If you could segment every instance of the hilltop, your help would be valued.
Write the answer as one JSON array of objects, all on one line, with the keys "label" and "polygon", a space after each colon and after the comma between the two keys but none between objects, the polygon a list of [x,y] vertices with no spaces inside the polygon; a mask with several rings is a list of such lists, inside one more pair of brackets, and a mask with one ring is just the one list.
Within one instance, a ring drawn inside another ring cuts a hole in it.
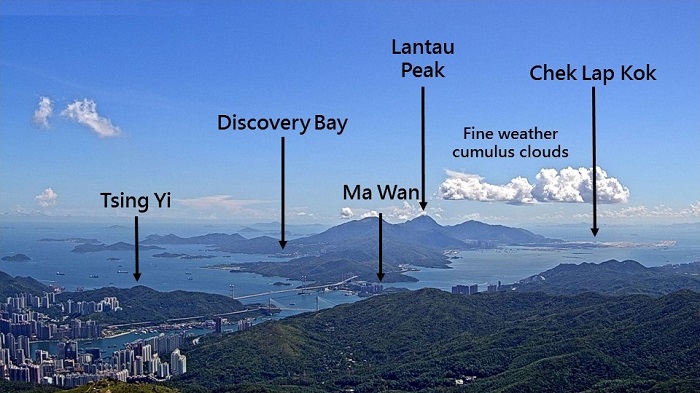
[{"label": "hilltop", "polygon": [[13,277],[1,271],[0,272],[0,299],[4,302],[6,298],[21,293],[30,293],[36,296],[42,295],[45,292],[51,292],[51,288],[30,277]]},{"label": "hilltop", "polygon": [[65,292],[57,296],[58,301],[64,302],[70,299],[74,301],[93,301],[98,302],[107,297],[117,297],[123,310],[95,313],[84,317],[107,324],[119,324],[151,321],[157,323],[176,318],[200,316],[210,316],[217,314],[242,310],[246,308],[238,301],[222,295],[184,291],[160,292],[144,286],[135,286],[131,288],[121,288],[109,287],[79,292]]},{"label": "hilltop", "polygon": [[[627,296],[607,296],[590,293],[568,296],[557,296],[540,293],[492,293],[469,296],[453,295],[433,288],[418,291],[373,297],[363,301],[262,324],[241,333],[203,339],[201,344],[187,350],[189,372],[171,384],[185,391],[216,391],[333,392],[351,389],[358,393],[390,390],[401,391],[448,392],[531,391],[535,386],[540,391],[564,392],[607,389],[611,391],[664,390],[688,391],[700,382],[700,343],[695,336],[700,329],[697,311],[700,307],[700,293],[682,291],[656,298],[641,295]],[[472,377],[476,379],[457,387],[455,380],[467,380]]]},{"label": "hilltop", "polygon": [[[308,280],[323,282],[337,282],[344,274],[353,273],[363,280],[376,280],[378,253],[378,218],[367,218],[347,222],[311,236],[290,240],[284,250],[281,250],[277,239],[267,236],[256,237],[248,239],[238,234],[216,233],[185,238],[173,234],[148,236],[143,243],[152,245],[175,244],[208,244],[212,250],[236,253],[255,253],[297,257],[287,262],[265,262],[223,265],[235,272],[250,272],[270,276],[278,276],[294,279],[306,276]],[[428,216],[420,216],[415,219],[398,224],[383,223],[383,262],[386,282],[415,281],[412,277],[403,275],[406,265],[434,268],[447,268],[451,262],[445,254],[445,250],[463,250],[495,247],[503,245],[537,245],[541,246],[562,244],[561,240],[546,238],[523,229],[481,223],[476,221],[470,221],[454,226],[442,226]]]},{"label": "hilltop", "polygon": [[610,260],[601,263],[561,264],[544,272],[531,276],[511,285],[502,287],[501,290],[512,290],[532,292],[537,291],[559,294],[569,294],[585,292],[593,292],[613,294],[638,294],[663,295],[683,289],[689,289],[700,293],[700,262],[646,268],[637,261],[629,260],[622,261]]},{"label": "hilltop", "polygon": [[[469,221],[453,226],[442,226],[426,215],[398,224],[384,223],[383,234],[384,241],[399,243],[404,246],[424,248],[441,251],[448,249],[465,249],[506,245],[541,245],[562,244],[561,240],[546,238],[523,229],[482,223],[477,221]],[[290,240],[284,250],[285,253],[300,253],[336,251],[361,248],[367,243],[371,243],[376,248],[378,229],[378,218],[371,217],[352,221],[335,226],[317,234]],[[142,243],[154,245],[163,244],[201,244],[210,245],[214,250],[241,253],[277,253],[281,251],[277,239],[269,236],[261,236],[248,239],[237,233],[228,234],[222,233],[212,233],[203,235],[184,238],[173,234],[147,236]]]},{"label": "hilltop", "polygon": [[[159,322],[174,318],[198,316],[208,316],[247,309],[242,303],[227,296],[207,293],[182,291],[162,292],[143,286],[135,286],[131,288],[108,287],[78,292],[62,292],[55,297],[58,302],[65,302],[70,299],[75,302],[82,301],[91,301],[98,302],[107,297],[117,297],[123,310],[95,313],[80,317],[87,318],[107,324],[119,324],[150,321]],[[38,297],[45,292],[52,292],[51,288],[30,277],[13,277],[0,270],[0,298],[2,299],[22,293],[30,293]]]}]

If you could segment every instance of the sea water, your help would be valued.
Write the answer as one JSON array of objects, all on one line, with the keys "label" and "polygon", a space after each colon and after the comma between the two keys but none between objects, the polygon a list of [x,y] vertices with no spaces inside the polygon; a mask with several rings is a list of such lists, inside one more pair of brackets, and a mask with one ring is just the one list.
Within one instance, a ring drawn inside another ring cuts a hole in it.
[{"label": "sea water", "polygon": [[[250,273],[232,273],[228,271],[205,268],[209,265],[265,261],[280,262],[289,259],[259,254],[235,254],[213,251],[206,245],[161,245],[166,250],[140,250],[141,279],[137,284],[132,277],[134,260],[133,251],[111,251],[92,253],[72,253],[75,243],[39,241],[44,238],[89,238],[108,244],[121,241],[133,243],[133,228],[128,226],[112,226],[95,223],[38,223],[34,222],[4,223],[0,224],[0,257],[22,252],[33,259],[27,262],[0,261],[0,270],[14,276],[30,276],[43,283],[57,285],[71,291],[81,288],[86,290],[110,286],[125,288],[142,285],[161,291],[185,290],[225,295],[241,296],[297,287],[303,282],[279,277],[266,277]],[[647,267],[700,261],[700,239],[697,228],[690,226],[642,227],[604,227],[594,239],[586,225],[531,228],[535,232],[549,237],[572,241],[595,242],[629,242],[637,245],[629,247],[546,248],[516,247],[463,251],[455,255],[447,269],[418,268],[406,274],[419,280],[411,283],[386,283],[384,287],[402,287],[412,289],[431,287],[446,290],[457,284],[479,284],[482,291],[487,284],[508,284],[552,268],[561,263],[601,262],[611,259],[634,259]],[[246,299],[245,303],[272,303],[285,309],[276,318],[284,317],[361,299],[355,295],[342,291],[299,294],[298,289],[285,293]],[[141,240],[150,234],[175,234],[184,237],[216,232],[232,233],[225,225],[214,226],[145,224],[140,226]],[[143,337],[132,333],[117,338],[94,340],[91,346],[106,350]],[[214,256],[209,259],[156,258],[152,255],[164,252]],[[672,247],[657,247],[650,245],[665,240],[676,241]],[[31,348],[52,349],[52,343],[37,343]],[[278,286],[274,282],[288,282],[291,286]],[[205,333],[196,329],[193,333]]]},{"label": "sea water", "polygon": [[[91,289],[109,286],[128,288],[138,284],[162,291],[185,290],[230,295],[232,289],[235,297],[295,287],[303,283],[299,280],[290,280],[280,277],[265,277],[251,273],[231,273],[227,270],[208,269],[204,267],[219,264],[256,262],[262,261],[281,262],[289,259],[259,254],[234,254],[209,250],[207,245],[161,245],[166,250],[140,250],[141,279],[137,284],[132,276],[134,265],[133,251],[110,251],[91,253],[73,253],[74,243],[39,241],[43,238],[89,238],[108,244],[121,241],[133,243],[133,228],[126,226],[111,226],[95,223],[41,223],[24,222],[0,224],[0,257],[22,252],[33,259],[27,262],[0,261],[0,270],[14,276],[30,276],[44,283],[65,287],[67,291],[74,291],[78,288]],[[682,226],[648,227],[635,226],[602,228],[597,237],[593,238],[585,225],[573,226],[542,226],[531,229],[536,233],[569,241],[602,242],[626,242],[638,244],[631,247],[548,248],[509,247],[460,252],[447,269],[420,268],[406,274],[419,279],[414,283],[385,284],[413,289],[428,287],[447,289],[458,283],[511,283],[554,267],[561,263],[600,262],[611,259],[633,259],[648,267],[674,263],[686,263],[700,260],[700,237],[694,227]],[[140,227],[141,239],[150,234],[164,234],[173,233],[183,237],[215,232],[232,232],[224,225],[215,226],[146,224]],[[157,258],[152,255],[164,252],[214,256],[208,259]],[[650,245],[667,240],[676,241],[672,247],[657,247]],[[345,302],[345,295],[335,296],[335,302]],[[274,282],[287,282],[292,286],[275,286]],[[272,297],[280,297],[284,303],[288,293]],[[258,302],[266,300],[253,298],[249,302]]]}]

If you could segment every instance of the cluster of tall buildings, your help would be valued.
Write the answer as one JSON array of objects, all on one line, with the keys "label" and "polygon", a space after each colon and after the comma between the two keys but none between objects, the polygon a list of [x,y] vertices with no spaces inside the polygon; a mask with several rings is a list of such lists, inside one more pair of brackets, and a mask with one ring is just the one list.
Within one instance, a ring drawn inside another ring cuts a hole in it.
[{"label": "cluster of tall buildings", "polygon": [[[126,369],[112,363],[112,359],[103,359],[99,349],[87,349],[84,354],[78,352],[78,339],[88,339],[103,337],[103,325],[91,320],[83,321],[75,317],[82,315],[89,315],[97,312],[120,311],[119,300],[115,297],[106,297],[100,301],[76,301],[57,302],[55,292],[44,292],[40,297],[29,293],[23,293],[8,297],[5,303],[0,303],[0,378],[53,385],[61,387],[74,387],[105,378],[127,381],[128,377],[135,375],[133,367]],[[37,350],[31,357],[29,340],[60,340],[56,354],[51,357],[47,351]],[[64,319],[52,319],[40,310],[60,309],[60,314],[69,316],[67,323],[63,323]],[[179,340],[173,348],[177,348],[181,344]]]},{"label": "cluster of tall buildings", "polygon": [[347,285],[352,291],[357,291],[360,296],[366,296],[383,293],[383,284],[376,282],[358,281],[355,281],[347,284]]},{"label": "cluster of tall buildings", "polygon": [[29,338],[25,336],[16,339],[11,335],[0,335],[0,377],[14,381],[20,381],[51,385],[67,388],[83,385],[89,382],[109,378],[125,382],[166,380],[175,375],[187,373],[187,357],[181,353],[179,348],[185,343],[185,333],[168,335],[162,334],[158,336],[128,344],[121,350],[114,351],[111,357],[105,357],[99,348],[89,348],[79,352],[79,342],[74,340],[62,341],[58,345],[56,354],[50,355],[47,351],[36,350],[33,358],[29,358]]},{"label": "cluster of tall buildings", "polygon": [[[187,371],[186,362],[186,356],[181,354],[179,347],[183,345],[185,337],[184,333],[165,336],[164,334],[145,340],[140,340],[134,343],[128,344],[126,348],[113,353],[111,364],[121,371],[126,371],[128,376],[141,377],[147,377],[159,380],[169,379],[171,376],[183,374]],[[159,356],[165,353],[165,357]]]},{"label": "cluster of tall buildings", "polygon": [[238,331],[242,331],[248,329],[253,326],[253,319],[251,318],[246,318],[244,319],[238,320],[237,325]]},{"label": "cluster of tall buildings", "polygon": [[104,299],[98,302],[92,301],[80,301],[76,302],[67,299],[65,307],[61,302],[61,306],[66,313],[71,314],[87,315],[98,312],[120,311],[122,308],[120,307],[118,299],[115,297],[105,297]]},{"label": "cluster of tall buildings", "polygon": [[[247,329],[253,326],[253,318],[245,318],[237,321],[237,327],[238,331],[242,331]],[[223,328],[224,324],[228,322],[228,320],[224,318],[220,317],[215,317],[214,319],[215,333],[219,333],[219,334],[223,333]]]},{"label": "cluster of tall buildings", "polygon": [[[479,292],[479,288],[478,284],[464,285],[458,285],[452,286],[452,294],[456,294],[469,295],[475,294]],[[500,286],[501,284],[499,280],[498,284],[487,284],[487,292],[496,292],[500,290]]]},{"label": "cluster of tall buildings", "polygon": [[11,334],[16,337],[23,336],[39,340],[57,340],[91,338],[98,338],[102,336],[102,325],[90,320],[84,322],[78,319],[70,319],[68,324],[60,324],[50,318],[45,314],[34,309],[60,308],[62,313],[88,315],[97,312],[121,310],[118,299],[114,297],[106,297],[99,302],[75,302],[68,300],[65,304],[56,302],[55,293],[45,293],[41,296],[35,296],[29,293],[18,294],[12,297],[8,297],[6,302],[0,305],[0,334]]}]

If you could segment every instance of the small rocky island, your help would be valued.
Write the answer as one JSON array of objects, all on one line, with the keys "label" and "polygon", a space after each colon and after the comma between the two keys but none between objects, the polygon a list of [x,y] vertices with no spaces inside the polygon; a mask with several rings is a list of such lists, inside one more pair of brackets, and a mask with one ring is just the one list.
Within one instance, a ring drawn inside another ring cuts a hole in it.
[{"label": "small rocky island", "polygon": [[19,253],[12,255],[3,257],[2,260],[4,261],[23,262],[27,261],[31,261],[30,257],[26,255],[21,253]]}]

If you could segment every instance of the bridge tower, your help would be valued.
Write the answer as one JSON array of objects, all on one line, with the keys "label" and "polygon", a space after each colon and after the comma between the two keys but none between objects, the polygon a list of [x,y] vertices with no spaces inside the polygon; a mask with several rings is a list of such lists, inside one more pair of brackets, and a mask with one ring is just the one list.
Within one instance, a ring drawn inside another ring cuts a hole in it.
[{"label": "bridge tower", "polygon": [[235,285],[231,284],[229,286],[229,295],[231,299],[235,299],[234,294],[234,286]]}]

